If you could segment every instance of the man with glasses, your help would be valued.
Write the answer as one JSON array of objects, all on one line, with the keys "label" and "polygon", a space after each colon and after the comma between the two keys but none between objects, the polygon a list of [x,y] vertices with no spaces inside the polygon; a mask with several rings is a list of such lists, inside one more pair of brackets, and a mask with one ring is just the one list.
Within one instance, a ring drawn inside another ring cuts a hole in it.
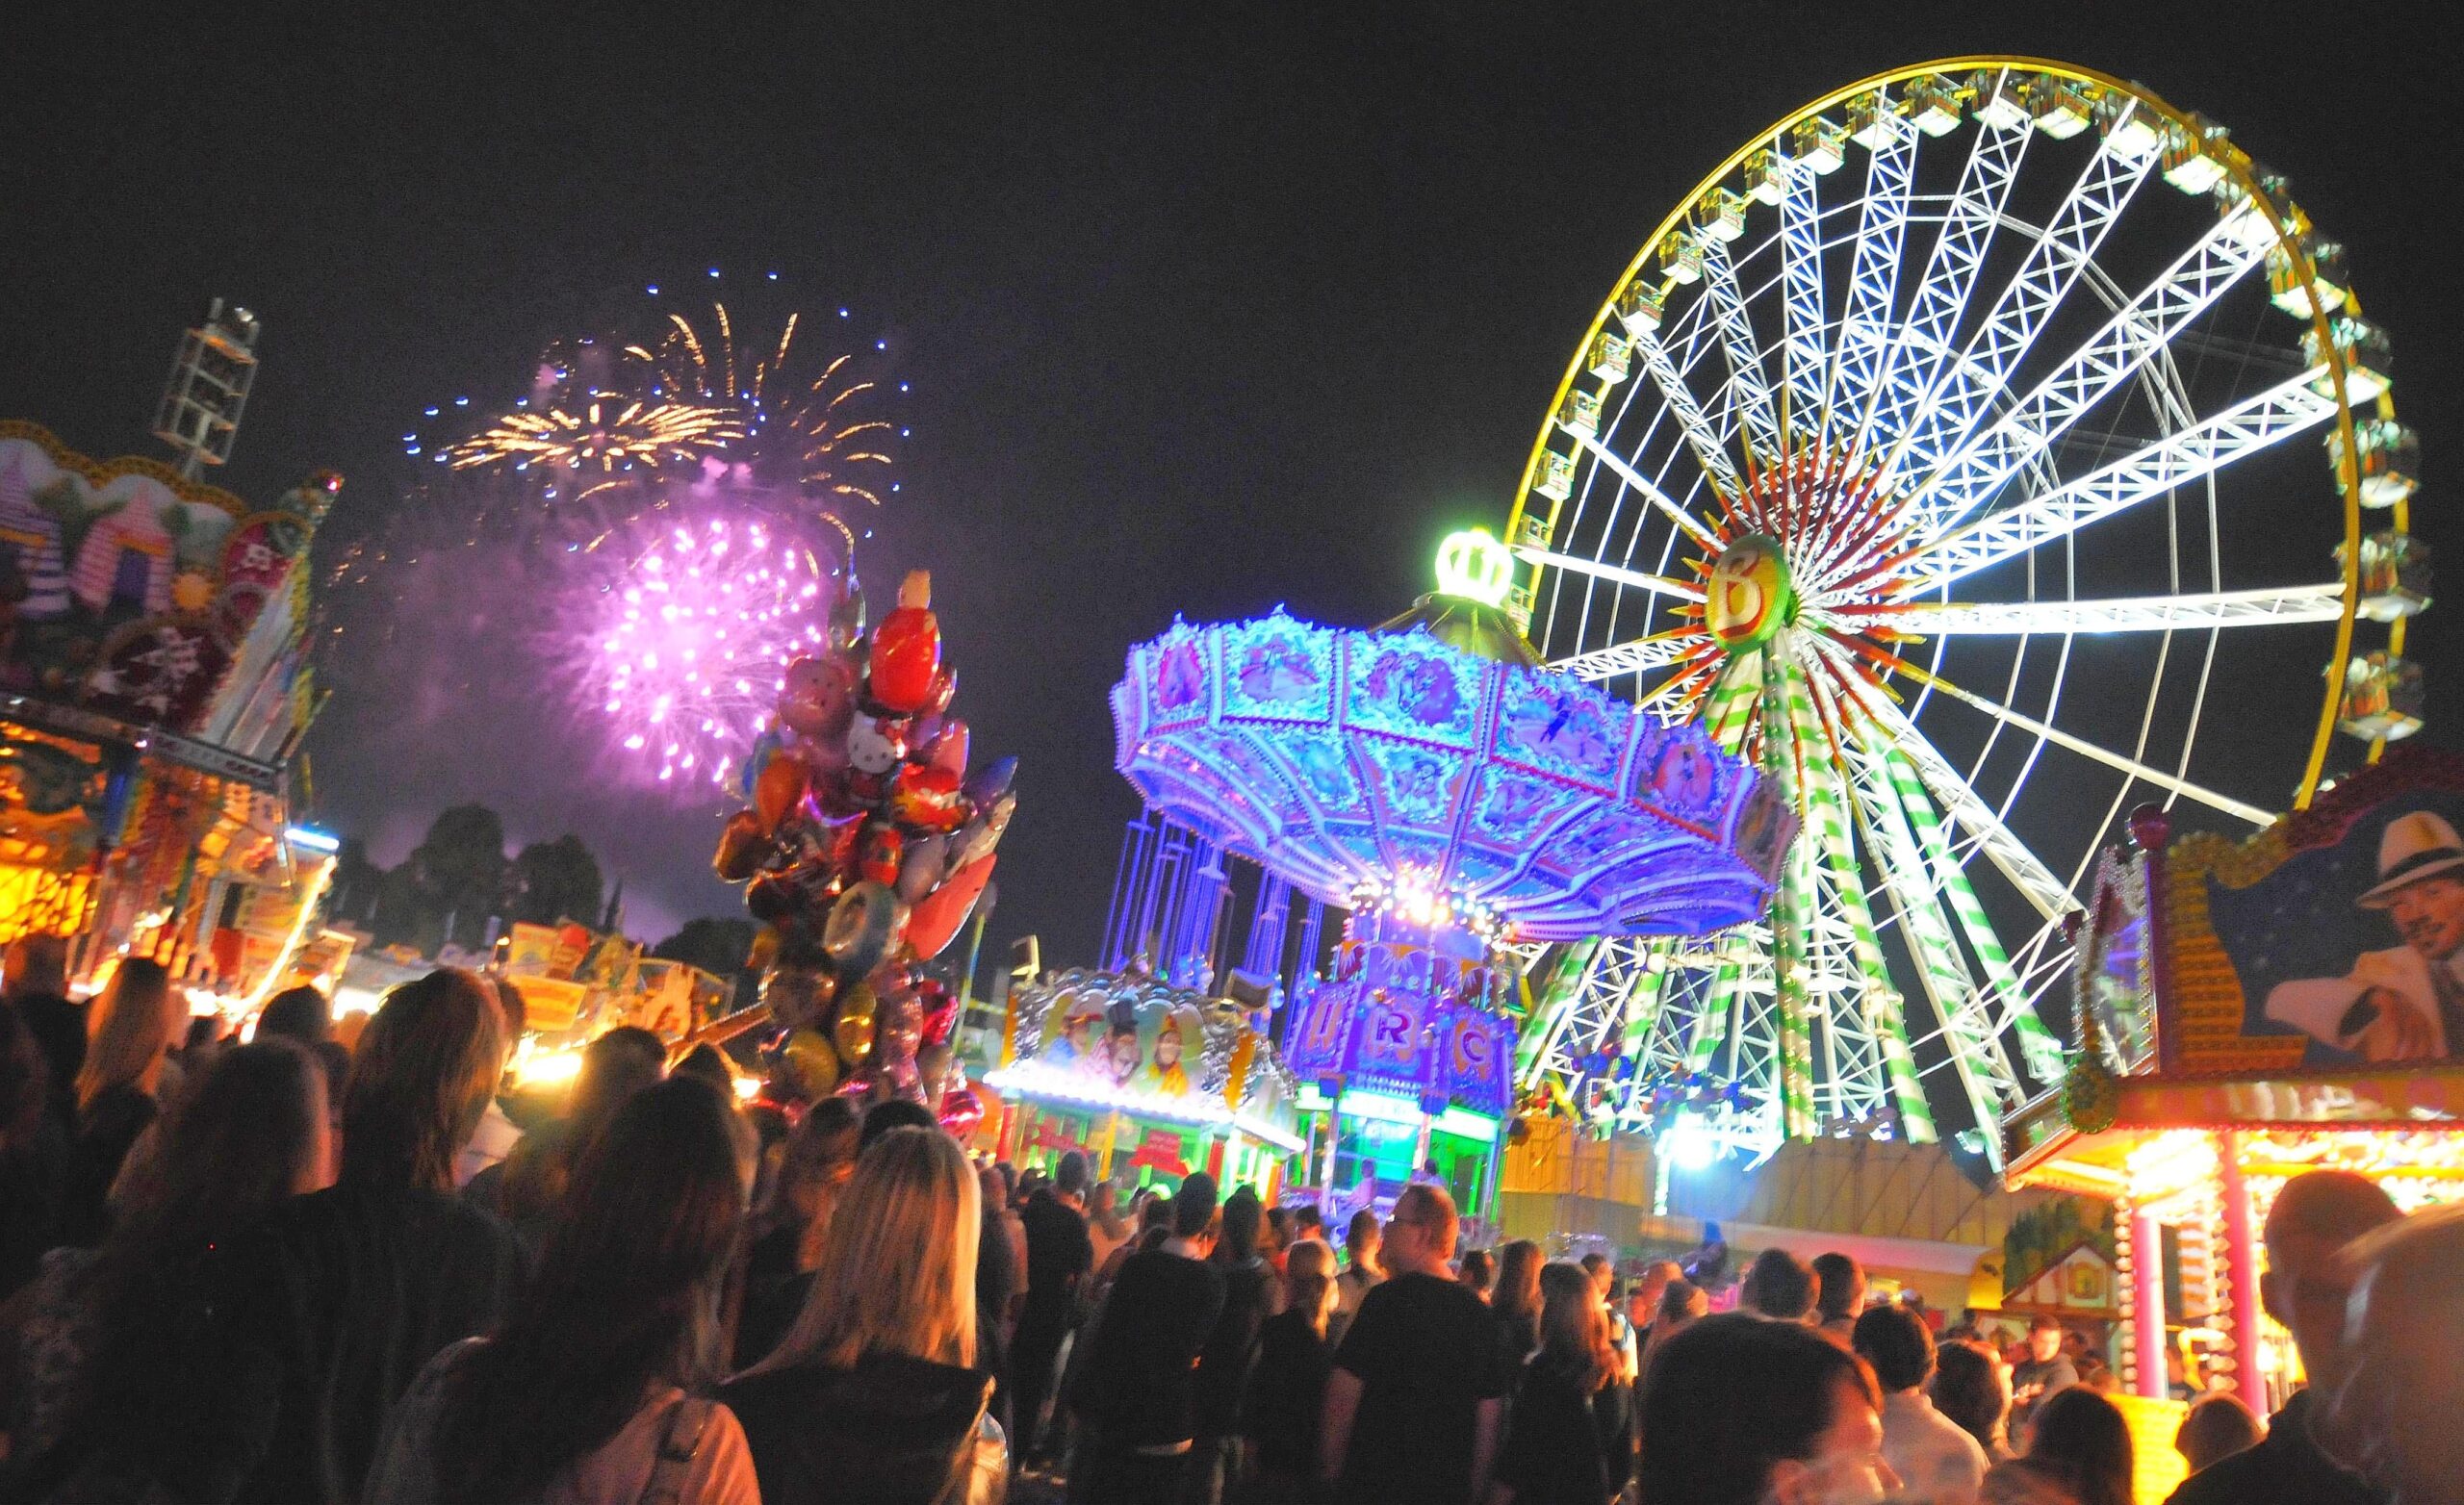
[{"label": "man with glasses", "polygon": [[2351,1279],[2340,1257],[2346,1244],[2400,1218],[2398,1210],[2381,1186],[2357,1174],[2333,1170],[2309,1173],[2288,1181],[2269,1212],[2263,1236],[2269,1264],[2261,1288],[2264,1307],[2294,1338],[2309,1384],[2272,1416],[2264,1441],[2192,1476],[2171,1495],[2169,1505],[2381,1505],[2386,1497],[2329,1459],[2313,1431],[2347,1372],[2346,1313]]},{"label": "man with glasses", "polygon": [[1489,1309],[1449,1268],[1457,1237],[1457,1212],[1444,1188],[1421,1183],[1404,1189],[1384,1231],[1385,1280],[1368,1291],[1337,1352],[1327,1386],[1322,1457],[1323,1476],[1335,1485],[1333,1497],[1349,1505],[1468,1505],[1486,1496],[1500,1441],[1508,1377]]}]

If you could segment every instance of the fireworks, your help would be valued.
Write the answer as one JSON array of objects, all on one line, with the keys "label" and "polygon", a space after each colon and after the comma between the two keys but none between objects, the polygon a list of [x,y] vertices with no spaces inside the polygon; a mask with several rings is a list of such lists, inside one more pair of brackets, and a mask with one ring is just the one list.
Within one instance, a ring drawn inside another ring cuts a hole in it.
[{"label": "fireworks", "polygon": [[594,395],[568,407],[552,405],[541,411],[518,411],[499,417],[490,427],[443,451],[451,469],[464,470],[509,464],[521,467],[539,464],[569,471],[594,471],[605,476],[641,465],[655,471],[663,460],[681,462],[723,453],[730,444],[746,436],[736,412],[727,407]]},{"label": "fireworks", "polygon": [[797,340],[802,315],[788,314],[776,340],[738,342],[734,318],[725,303],[716,303],[704,330],[680,314],[669,313],[667,328],[655,345],[628,345],[625,355],[649,377],[648,392],[661,401],[729,408],[744,432],[727,446],[727,463],[746,479],[797,488],[808,495],[853,497],[877,506],[881,498],[875,488],[890,460],[879,447],[893,427],[888,421],[860,416],[861,400],[877,384],[855,378],[849,354],[808,359]]},{"label": "fireworks", "polygon": [[577,628],[583,705],[608,725],[616,747],[658,781],[726,785],[766,720],[789,657],[824,646],[834,574],[808,548],[764,520],[720,519],[672,527],[598,593]]}]

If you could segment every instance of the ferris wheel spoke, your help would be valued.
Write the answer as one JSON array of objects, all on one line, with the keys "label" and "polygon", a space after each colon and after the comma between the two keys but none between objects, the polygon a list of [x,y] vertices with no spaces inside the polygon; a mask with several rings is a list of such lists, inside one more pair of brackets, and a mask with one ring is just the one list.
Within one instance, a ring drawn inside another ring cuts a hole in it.
[{"label": "ferris wheel spoke", "polygon": [[2344,584],[2335,580],[2313,586],[2098,599],[1981,603],[1919,601],[1902,603],[1878,620],[1895,629],[1921,636],[1961,636],[2118,633],[2331,622],[2343,616]]},{"label": "ferris wheel spoke", "polygon": [[1721,547],[1709,527],[1694,516],[1657,482],[1646,476],[1629,461],[1600,442],[1595,434],[1577,437],[1582,448],[1593,456],[1599,465],[1610,471],[1697,543],[1715,551]]},{"label": "ferris wheel spoke", "polygon": [[1842,445],[1861,435],[1867,405],[1880,385],[1893,334],[1892,316],[1908,218],[1918,131],[1885,104],[1870,128],[1885,135],[1883,140],[1872,147],[1859,235],[1852,263],[1847,304],[1828,374],[1820,421]]},{"label": "ferris wheel spoke", "polygon": [[2135,374],[2262,260],[2272,239],[2263,217],[2247,206],[2220,219],[2160,277],[2112,316],[2102,329],[2007,413],[1975,435],[1947,459],[1926,487],[1922,507],[1933,529],[1944,529],[1986,501],[2023,465]]},{"label": "ferris wheel spoke", "polygon": [[1820,175],[1804,162],[1785,160],[1776,166],[1784,175],[1780,210],[1783,268],[1784,360],[1784,381],[1794,406],[1802,415],[1821,414],[1826,365],[1824,354],[1826,325],[1819,195]]},{"label": "ferris wheel spoke", "polygon": [[2323,367],[2287,380],[2192,426],[2155,440],[2139,450],[2017,504],[1997,509],[1940,535],[1923,547],[1907,570],[1905,593],[1920,595],[2015,556],[2265,450],[2334,418],[2335,402],[2311,388]]},{"label": "ferris wheel spoke", "polygon": [[2258,826],[2270,825],[2276,817],[2272,813],[2112,751],[2025,714],[2006,704],[1956,685],[1938,676],[1904,663],[1902,671],[1950,699],[1984,713],[2004,724],[2155,786]]},{"label": "ferris wheel spoke", "polygon": [[[1973,913],[1989,943],[1992,933],[1957,866],[1948,862],[1946,849],[1930,854],[1919,843],[1917,820],[1939,841],[1939,826],[1917,787],[1913,807],[1906,804],[1910,790],[1894,778],[1886,744],[1874,745],[1854,735],[1848,738],[1847,759],[1862,826],[1876,849],[1884,885],[1917,967],[1920,983],[1941,1028],[1954,1043],[1950,1054],[1978,1124],[1989,1126],[2023,1100],[2023,1090],[2001,1041],[1989,990],[2016,995],[2016,983],[2004,960],[1997,971],[1998,946],[1985,967],[1988,982],[1980,986],[1961,951],[1943,911],[1946,904]],[[1913,786],[1912,769],[1905,777]]]},{"label": "ferris wheel spoke", "polygon": [[1904,435],[1917,407],[1939,381],[1946,362],[1960,358],[1954,343],[2033,131],[2026,122],[1996,117],[1996,122],[1982,121],[1957,191],[1947,210],[1908,317],[1891,347],[1867,427],[1870,444],[1889,444]]},{"label": "ferris wheel spoke", "polygon": [[1887,976],[1850,829],[1851,804],[1840,763],[1841,748],[1816,710],[1811,680],[1801,663],[1790,662],[1781,682],[1790,736],[1799,767],[1801,841],[1814,843],[1816,931],[1807,949],[1819,958],[1816,1007],[1830,1110],[1838,1116],[1871,1121],[1887,1109],[1896,1110],[1911,1142],[1931,1142],[1938,1136],[1908,1047],[1897,996],[1871,983]]},{"label": "ferris wheel spoke", "polygon": [[1635,336],[1634,350],[1642,356],[1645,369],[1667,409],[1677,418],[1685,441],[1702,471],[1726,496],[1736,496],[1742,488],[1720,436],[1704,414],[1701,405],[1672,361],[1669,350],[1656,332],[1642,331]]},{"label": "ferris wheel spoke", "polygon": [[2000,817],[1889,698],[1863,678],[1857,665],[1841,650],[1825,643],[1822,650],[1837,671],[1834,678],[1848,690],[1859,711],[1875,725],[1875,734],[1898,751],[1907,760],[1928,793],[2042,917],[2055,921],[2074,906],[2068,887],[2006,826]]},{"label": "ferris wheel spoke", "polygon": [[1713,236],[1701,237],[1704,294],[1717,324],[1734,390],[1732,395],[1755,453],[1774,457],[1783,451],[1777,413],[1767,383],[1759,348],[1726,242]]},{"label": "ferris wheel spoke", "polygon": [[1881,465],[1881,482],[1887,487],[1904,472],[1922,476],[1937,469],[1943,454],[1988,412],[2018,360],[2033,344],[2053,309],[2062,301],[2154,165],[2156,152],[2134,157],[2116,148],[2117,134],[2108,132],[2087,166],[1958,358],[1949,362]]},{"label": "ferris wheel spoke", "polygon": [[1705,600],[1705,588],[1694,582],[1653,574],[1526,544],[1515,548],[1514,552],[1528,562],[1600,579],[1623,587],[1696,602]]}]

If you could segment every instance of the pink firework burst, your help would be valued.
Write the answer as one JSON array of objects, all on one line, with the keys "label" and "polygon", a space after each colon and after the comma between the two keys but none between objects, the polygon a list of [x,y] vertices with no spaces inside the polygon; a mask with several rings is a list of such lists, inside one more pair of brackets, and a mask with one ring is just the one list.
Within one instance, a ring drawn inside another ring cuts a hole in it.
[{"label": "pink firework burst", "polygon": [[727,786],[770,716],[786,660],[825,644],[835,574],[811,548],[762,519],[723,518],[669,526],[597,594],[585,631],[583,704],[604,721],[623,757],[654,782],[687,787]]}]

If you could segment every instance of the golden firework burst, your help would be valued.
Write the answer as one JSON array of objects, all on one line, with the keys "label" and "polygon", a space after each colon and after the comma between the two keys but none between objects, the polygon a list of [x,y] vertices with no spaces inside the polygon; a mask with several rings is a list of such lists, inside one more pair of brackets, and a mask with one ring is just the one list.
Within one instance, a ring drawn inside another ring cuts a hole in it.
[{"label": "golden firework burst", "polygon": [[576,402],[504,414],[482,431],[446,449],[450,468],[459,471],[498,465],[539,466],[610,473],[638,465],[654,470],[667,461],[688,461],[721,452],[746,433],[737,410],[728,406],[594,394]]},{"label": "golden firework burst", "polygon": [[797,342],[802,315],[790,314],[775,339],[738,344],[733,317],[725,303],[715,303],[705,329],[677,312],[668,314],[669,326],[656,344],[627,346],[625,355],[649,374],[649,390],[657,400],[721,408],[732,413],[742,433],[729,446],[730,457],[777,483],[880,504],[870,467],[888,467],[891,457],[878,447],[893,426],[886,421],[860,416],[860,400],[878,385],[850,371],[853,355],[841,353],[815,364]]}]

